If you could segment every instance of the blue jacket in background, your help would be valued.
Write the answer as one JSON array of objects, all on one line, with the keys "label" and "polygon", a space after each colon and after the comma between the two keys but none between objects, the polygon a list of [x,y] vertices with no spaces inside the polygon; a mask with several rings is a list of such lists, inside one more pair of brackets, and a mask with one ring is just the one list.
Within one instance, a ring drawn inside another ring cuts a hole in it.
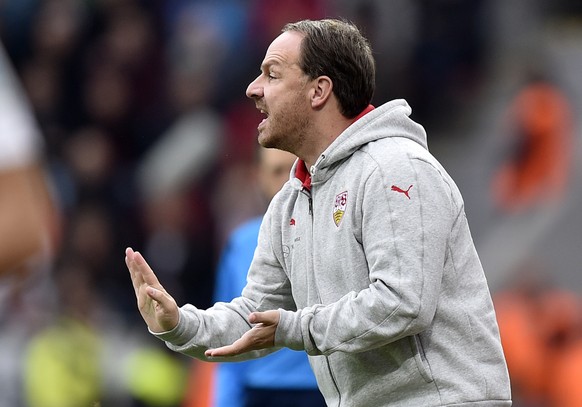
[{"label": "blue jacket in background", "polygon": [[[215,407],[239,407],[243,406],[245,388],[274,389],[317,389],[317,384],[305,352],[284,349],[259,359],[244,362],[220,363],[217,367],[215,387]],[[214,297],[215,301],[229,302],[233,298],[240,296],[242,290],[246,284],[247,273],[257,244],[257,239],[262,217],[257,217],[238,227],[232,234],[221,256],[218,269]]]}]

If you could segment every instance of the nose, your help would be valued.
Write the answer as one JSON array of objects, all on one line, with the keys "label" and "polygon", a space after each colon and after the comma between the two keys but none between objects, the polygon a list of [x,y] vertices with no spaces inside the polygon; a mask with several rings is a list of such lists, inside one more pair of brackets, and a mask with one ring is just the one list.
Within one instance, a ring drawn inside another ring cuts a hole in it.
[{"label": "nose", "polygon": [[263,88],[260,84],[260,76],[261,78],[260,74],[255,80],[248,85],[246,92],[246,96],[249,98],[254,99],[261,98],[263,95]]}]

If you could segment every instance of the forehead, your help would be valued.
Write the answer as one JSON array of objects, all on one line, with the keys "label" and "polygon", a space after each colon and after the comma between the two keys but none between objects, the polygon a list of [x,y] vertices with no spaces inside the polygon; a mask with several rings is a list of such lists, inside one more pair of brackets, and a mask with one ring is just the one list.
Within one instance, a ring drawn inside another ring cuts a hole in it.
[{"label": "forehead", "polygon": [[300,46],[303,38],[303,34],[293,31],[287,31],[275,38],[268,48],[261,67],[267,67],[275,65],[289,66],[298,63],[300,54]]}]

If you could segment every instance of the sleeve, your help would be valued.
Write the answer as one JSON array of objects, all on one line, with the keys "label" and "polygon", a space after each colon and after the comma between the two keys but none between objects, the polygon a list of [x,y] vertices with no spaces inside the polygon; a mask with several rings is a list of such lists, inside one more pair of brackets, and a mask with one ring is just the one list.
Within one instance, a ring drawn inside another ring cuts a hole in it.
[{"label": "sleeve", "polygon": [[[365,254],[370,283],[366,289],[349,292],[334,303],[309,307],[296,312],[281,311],[280,328],[277,332],[276,344],[299,350],[304,348],[310,355],[329,354],[336,351],[359,352],[379,347],[407,336],[416,334],[429,327],[436,311],[445,259],[447,242],[452,222],[451,189],[440,171],[428,161],[412,159],[400,163],[394,171],[383,172],[375,168],[364,184],[361,214],[362,247]],[[401,185],[405,190],[409,185],[409,199],[403,194],[392,190],[392,185]]]},{"label": "sleeve", "polygon": [[37,159],[42,150],[42,140],[38,127],[20,84],[2,45],[0,43],[0,112],[1,116],[0,123],[0,170],[28,165]]},{"label": "sleeve", "polygon": [[280,348],[265,349],[246,353],[235,357],[207,359],[203,354],[207,349],[228,345],[241,337],[251,326],[247,319],[249,314],[256,311],[263,311],[289,307],[293,303],[289,281],[271,248],[270,239],[265,235],[270,233],[270,218],[268,210],[259,232],[259,243],[249,270],[248,282],[241,295],[229,302],[219,302],[207,310],[199,310],[191,304],[187,304],[180,308],[180,317],[178,325],[171,331],[155,334],[159,339],[164,340],[170,349],[202,360],[213,361],[238,361],[252,359],[264,356],[275,351]]}]

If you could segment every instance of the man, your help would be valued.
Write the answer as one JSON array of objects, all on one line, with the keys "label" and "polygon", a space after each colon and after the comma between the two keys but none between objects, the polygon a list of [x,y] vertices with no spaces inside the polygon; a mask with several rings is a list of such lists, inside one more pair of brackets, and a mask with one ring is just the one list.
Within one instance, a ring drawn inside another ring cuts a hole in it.
[{"label": "man", "polygon": [[[261,359],[238,363],[222,363],[216,368],[214,399],[214,407],[233,407],[252,406],[256,407],[277,406],[325,407],[325,403],[319,390],[305,353],[283,349]],[[214,300],[227,302],[239,296],[246,283],[247,274],[256,247],[259,230],[262,220],[262,215],[244,223],[233,231],[220,259],[217,275]],[[256,167],[257,179],[262,194],[269,202],[289,178],[289,174],[296,157],[288,152],[280,150],[259,148]]]},{"label": "man", "polygon": [[44,172],[41,166],[42,155],[42,138],[20,84],[1,43],[0,46],[0,277],[20,278],[18,274],[30,267],[29,263],[33,256],[37,256],[46,249],[50,221],[54,221],[53,212],[53,204],[49,194]]},{"label": "man", "polygon": [[0,357],[2,361],[0,368],[0,407],[21,405],[22,354],[31,328],[44,318],[43,308],[51,294],[50,266],[57,242],[59,221],[56,204],[50,194],[47,175],[42,165],[43,141],[25,94],[3,45],[0,42]]},{"label": "man", "polygon": [[289,151],[300,157],[292,170],[293,176],[272,201],[264,218],[246,286],[240,297],[204,311],[187,304],[180,309],[163,288],[142,256],[128,247],[126,257],[142,316],[151,331],[172,349],[205,360],[233,360],[256,357],[280,347],[307,351],[321,391],[329,406],[511,406],[510,386],[490,292],[467,225],[461,194],[445,170],[427,150],[425,130],[408,117],[412,109],[401,99],[374,108],[369,105],[374,89],[374,63],[369,44],[352,24],[334,20],[290,23],[269,46],[259,74],[246,91],[266,117],[258,126],[260,145]]}]

